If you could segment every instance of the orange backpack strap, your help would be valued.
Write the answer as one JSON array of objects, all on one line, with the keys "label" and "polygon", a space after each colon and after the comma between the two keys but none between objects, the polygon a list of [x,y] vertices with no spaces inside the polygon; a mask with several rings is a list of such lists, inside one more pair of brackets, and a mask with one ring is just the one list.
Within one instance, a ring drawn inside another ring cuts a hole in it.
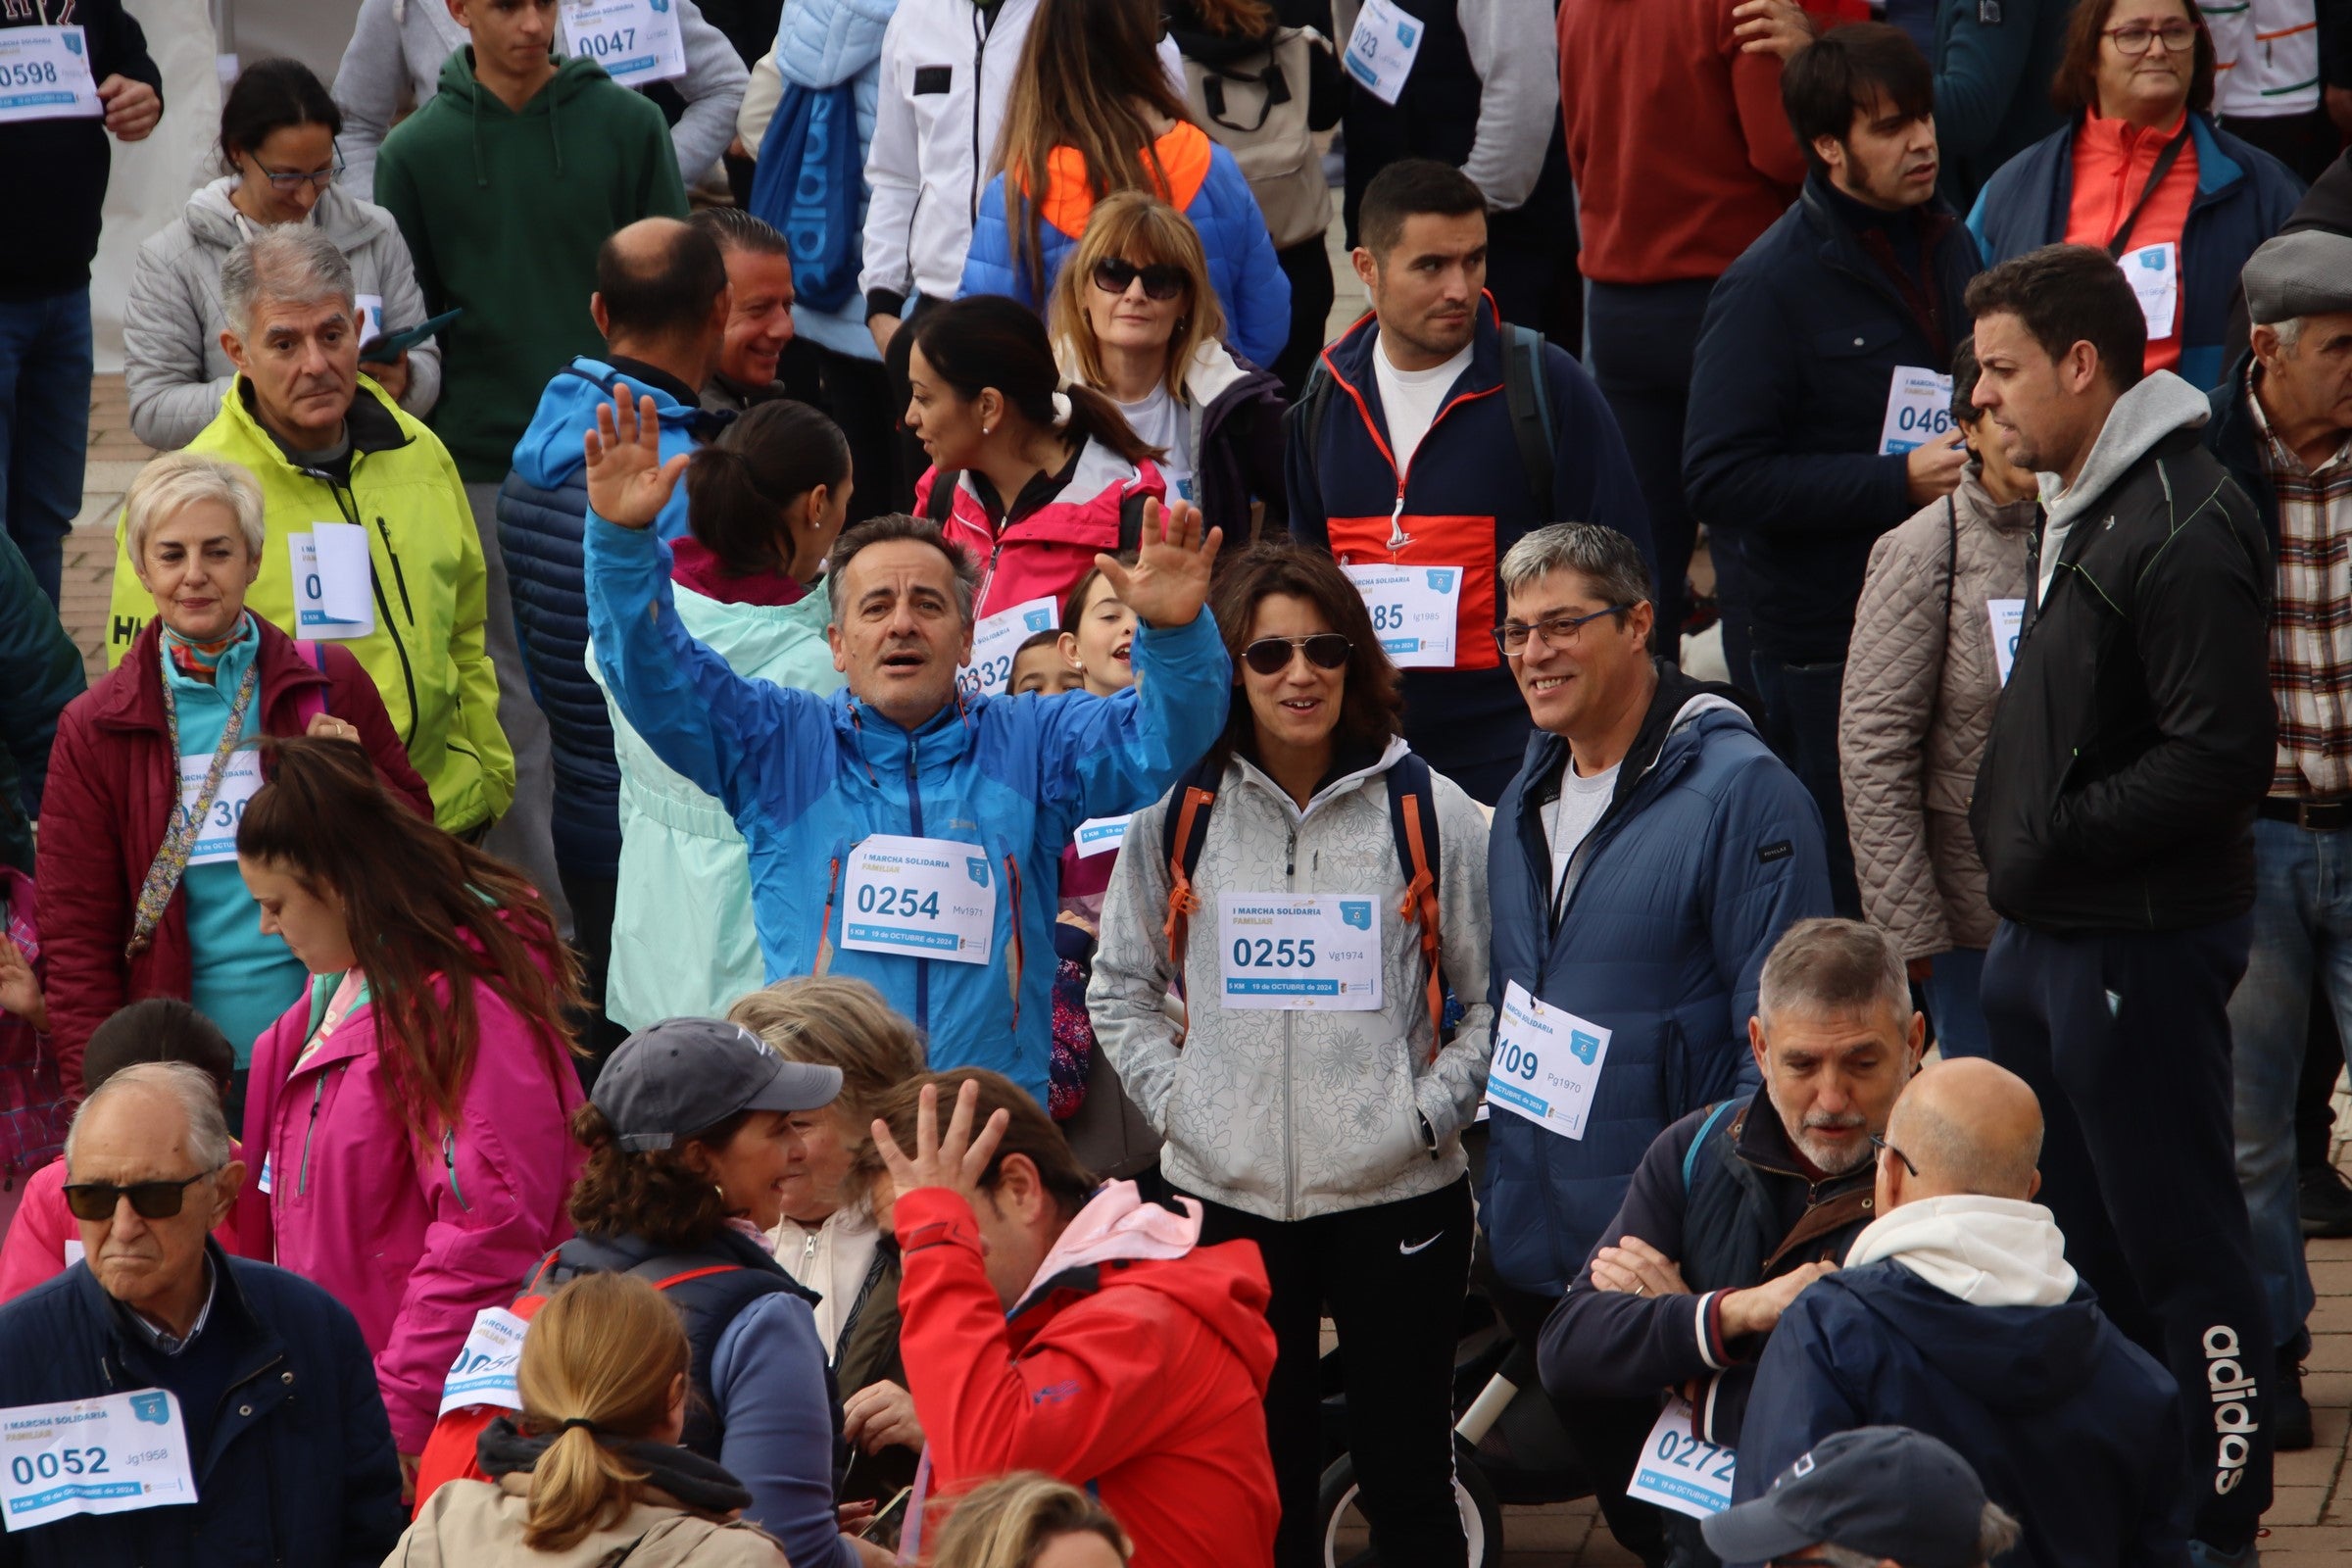
[{"label": "orange backpack strap", "polygon": [[[1181,987],[1189,936],[1189,918],[1203,906],[1191,882],[1203,850],[1210,815],[1223,771],[1222,758],[1212,755],[1196,765],[1170,792],[1171,808],[1163,818],[1160,850],[1168,870],[1170,887],[1163,932],[1176,985]],[[1180,1050],[1186,1030],[1180,1029],[1175,1042]]]},{"label": "orange backpack strap", "polygon": [[1432,1027],[1431,1061],[1443,1044],[1446,985],[1443,974],[1440,880],[1442,845],[1438,825],[1431,769],[1421,758],[1407,753],[1390,769],[1388,778],[1393,836],[1399,866],[1407,883],[1397,912],[1399,917],[1415,924],[1426,972],[1424,990]]}]

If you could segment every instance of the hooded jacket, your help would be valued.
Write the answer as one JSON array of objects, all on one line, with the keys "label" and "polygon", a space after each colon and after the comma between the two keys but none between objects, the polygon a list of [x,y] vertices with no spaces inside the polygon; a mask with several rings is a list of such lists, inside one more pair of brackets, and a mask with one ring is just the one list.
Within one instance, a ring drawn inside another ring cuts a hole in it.
[{"label": "hooded jacket", "polygon": [[[145,950],[126,957],[139,893],[182,801],[178,760],[170,751],[164,708],[160,624],[152,622],[140,629],[125,662],[65,710],[51,761],[52,780],[39,840],[40,919],[54,1049],[64,1089],[76,1101],[81,1095],[81,1056],[91,1033],[123,1004],[151,996],[191,997],[194,971],[184,888],[173,891]],[[349,646],[317,644],[325,667],[319,670],[277,627],[256,613],[261,638],[251,732],[273,736],[301,736],[312,712],[325,711],[355,724],[379,779],[421,816],[431,816],[434,804],[400,743],[380,695]]]},{"label": "hooded jacket", "polygon": [[15,1568],[239,1568],[258,1563],[303,1563],[324,1568],[375,1568],[401,1530],[400,1474],[366,1351],[351,1312],[320,1286],[269,1264],[233,1258],[210,1242],[204,1250],[216,1283],[205,1326],[176,1357],[159,1354],[84,1265],[77,1264],[24,1294],[0,1314],[0,1408],[91,1398],[160,1387],[179,1397],[197,1494],[195,1504],[68,1518],[0,1539],[0,1560]]},{"label": "hooded jacket", "polygon": [[[303,1056],[341,976],[324,974],[255,1047],[244,1124],[244,1157],[254,1176],[235,1208],[240,1253],[271,1258],[330,1291],[360,1321],[401,1454],[419,1454],[436,1419],[446,1374],[481,1307],[507,1305],[529,1268],[571,1232],[564,1200],[584,1161],[567,1123],[584,1095],[561,1041],[526,1020],[486,983],[473,988],[479,1040],[454,1127],[420,1147],[405,1132],[395,1093],[379,1057],[376,1013],[368,1002],[354,1006],[313,1054]],[[447,999],[447,981],[435,978],[435,995]]]},{"label": "hooded jacket", "polygon": [[1108,1183],[1071,1222],[1020,1302],[1007,1314],[984,1270],[978,1228],[967,1200],[950,1189],[922,1188],[900,1198],[893,1219],[904,1256],[902,1347],[941,1494],[953,1494],[1012,1470],[1038,1470],[1095,1493],[1135,1541],[1134,1568],[1270,1568],[1278,1513],[1261,1402],[1277,1351],[1265,1315],[1271,1288],[1253,1244],[1200,1247],[1198,1204],[1184,1217],[1138,1200],[1132,1183]]},{"label": "hooded jacket", "polygon": [[[322,519],[366,528],[371,568],[373,626],[367,636],[341,641],[368,671],[418,775],[430,789],[436,823],[453,832],[469,831],[504,813],[514,792],[514,758],[498,720],[499,680],[485,648],[486,569],[478,534],[451,455],[434,436],[363,376],[346,418],[352,446],[346,482],[322,471],[298,467],[252,413],[250,386],[241,377],[214,419],[187,449],[240,464],[261,482],[267,533],[260,575],[247,591],[248,610],[291,636],[298,630],[290,540]],[[155,611],[130,560],[126,528],[120,519],[107,646],[109,662],[118,665]]]},{"label": "hooded jacket", "polygon": [[[1447,984],[1469,1004],[1450,1042],[1433,1040],[1419,927],[1402,916],[1407,870],[1396,862],[1387,774],[1410,750],[1393,737],[1377,757],[1366,756],[1320,786],[1303,810],[1252,761],[1237,754],[1226,762],[1192,887],[1200,906],[1191,917],[1181,965],[1168,957],[1169,869],[1160,853],[1169,799],[1135,813],[1106,897],[1088,1003],[1098,1041],[1148,1122],[1162,1136],[1161,1168],[1174,1187],[1262,1218],[1289,1221],[1401,1200],[1454,1184],[1468,1167],[1458,1137],[1474,1115],[1486,1082],[1494,1012],[1488,1001],[1486,821],[1466,794],[1443,776],[1432,776],[1439,844],[1442,965]],[[1376,1010],[1230,1010],[1222,1006],[1224,948],[1217,911],[1223,896],[1368,896],[1378,927],[1381,1006]],[[1189,1001],[1183,1028],[1162,1011],[1160,999],[1178,989]]]},{"label": "hooded jacket", "polygon": [[[691,452],[724,423],[693,403],[681,404],[666,386],[629,376],[602,358],[581,356],[552,377],[515,451],[497,504],[499,533],[519,641],[535,701],[548,718],[554,779],[553,836],[558,863],[570,875],[614,879],[621,849],[614,742],[603,695],[587,669],[588,614],[583,578],[582,529],[589,509],[581,435],[597,426],[597,409],[610,405],[615,381],[627,383],[638,400],[650,395],[656,404],[662,461]],[[662,538],[674,541],[688,532],[688,485],[678,483],[654,525]]]},{"label": "hooded jacket", "polygon": [[[1048,479],[1043,474],[1009,502],[1000,520],[981,500],[971,470],[955,471],[956,487],[945,522],[946,535],[980,566],[981,578],[975,612],[982,621],[1039,597],[1051,598],[1058,609],[1099,553],[1114,554],[1137,547],[1146,503],[1166,498],[1165,477],[1150,460],[1132,464],[1089,437],[1065,469],[1057,491],[1041,501]],[[933,466],[916,479],[913,513],[930,516],[939,470]]]},{"label": "hooded jacket", "polygon": [[1606,525],[1632,538],[1646,560],[1651,555],[1646,512],[1615,418],[1590,374],[1556,343],[1544,346],[1542,364],[1554,448],[1551,496],[1533,495],[1505,396],[1502,321],[1491,295],[1477,308],[1471,361],[1435,416],[1404,474],[1396,470],[1376,376],[1377,318],[1369,313],[1322,352],[1321,366],[1334,382],[1317,427],[1307,428],[1308,401],[1296,406],[1286,423],[1287,501],[1294,537],[1349,564],[1455,566],[1463,570],[1453,668],[1404,670],[1405,737],[1432,765],[1486,798],[1481,771],[1496,778],[1525,748],[1531,727],[1524,702],[1492,637],[1502,616],[1498,562],[1525,533],[1564,517]]},{"label": "hooded jacket", "polygon": [[[529,1467],[506,1471],[495,1481],[454,1481],[434,1491],[386,1561],[390,1568],[602,1568],[625,1560],[628,1568],[788,1568],[784,1546],[754,1524],[726,1518],[724,1473],[709,1478],[684,1450],[632,1443],[625,1447],[632,1465],[650,1475],[630,1508],[616,1519],[603,1520],[569,1549],[551,1551],[525,1546],[522,1537],[529,1511]],[[705,1499],[702,1506],[687,1505],[670,1488],[692,1492]],[[543,1452],[545,1440],[519,1440]]]},{"label": "hooded jacket", "polygon": [[[643,217],[686,218],[688,204],[660,109],[614,83],[593,60],[571,56],[521,112],[513,111],[475,80],[469,45],[449,54],[439,67],[439,89],[384,140],[377,162],[374,195],[401,227],[429,312],[466,311],[442,335],[444,388],[434,418],[467,483],[501,483],[549,378],[574,356],[602,354],[603,340],[589,313],[597,252],[609,235]],[[446,8],[406,0],[411,17]],[[365,14],[352,48],[356,58],[368,33]],[[405,0],[368,0],[371,12]],[[731,48],[711,33],[738,71]]]},{"label": "hooded jacket", "polygon": [[2038,1568],[2103,1563],[2128,1568],[2177,1568],[2186,1562],[2186,1517],[2195,1500],[2186,1472],[2177,1384],[2166,1368],[2121,1335],[2063,1259],[2064,1241],[2045,1207],[1983,1197],[1946,1197],[1904,1205],[1882,1217],[1856,1240],[1842,1270],[1810,1284],[1782,1314],[1757,1371],[1735,1478],[1735,1502],[1761,1495],[1774,1478],[1825,1436],[1862,1426],[1906,1425],[1944,1441],[1973,1465],[1989,1499],[2020,1518],[2021,1545],[2002,1561]]},{"label": "hooded jacket", "polygon": [[2045,933],[2177,930],[2243,915],[2254,902],[2253,814],[2273,776],[2276,715],[2268,664],[2273,569],[2253,505],[2199,440],[2209,403],[2182,378],[2158,370],[2118,399],[2071,489],[2058,493],[2056,475],[2042,475],[2045,525],[2037,550],[2039,605],[2030,604],[2012,676],[1996,708],[1969,816],[1993,906],[2003,917]]},{"label": "hooded jacket", "polygon": [[[468,35],[439,0],[362,0],[331,92],[346,121],[337,142],[347,161],[340,186],[363,200],[373,194],[379,149],[407,109],[421,108],[447,84],[443,70],[451,56],[469,47]],[[675,0],[687,74],[656,88],[684,106],[666,132],[680,178],[689,184],[717,163],[735,133],[733,124],[747,75],[741,55],[691,0]]]},{"label": "hooded jacket", "polygon": [[[745,838],[722,804],[670,767],[626,719],[592,646],[585,652],[586,670],[606,699],[618,772],[619,861],[605,1007],[612,1021],[632,1031],[670,1017],[720,1016],[731,1002],[767,982],[756,925],[741,917],[755,904]],[[824,632],[829,605],[821,589],[787,605],[709,597],[680,580],[686,561],[708,562],[709,553],[690,537],[673,541],[673,604],[684,632],[715,653],[740,676],[828,697],[842,687]],[[714,571],[692,579],[714,589],[728,579]]]},{"label": "hooded jacket", "polygon": [[[2303,184],[2281,162],[2218,126],[2207,114],[2191,111],[2185,117],[2196,159],[2196,187],[2180,239],[2180,376],[2201,390],[2217,385],[2225,368],[2230,319],[2243,267],[2260,245],[2284,227],[2303,194]],[[2020,152],[1986,181],[1969,218],[1987,268],[2065,237],[2072,199],[2078,120]]]},{"label": "hooded jacket", "polygon": [[[1213,338],[1202,341],[1184,373],[1181,403],[1193,471],[1193,499],[1200,508],[1204,526],[1223,529],[1221,559],[1229,558],[1257,538],[1277,538],[1288,530],[1284,464],[1284,417],[1289,405],[1278,376],[1236,356],[1225,343]],[[1064,374],[1076,380],[1081,373],[1075,351],[1066,340],[1055,342],[1056,358]],[[1263,504],[1262,522],[1252,532],[1252,503]]]},{"label": "hooded jacket", "polygon": [[1727,688],[1699,683],[1661,663],[1656,694],[1620,770],[1613,800],[1575,855],[1567,898],[1555,902],[1544,815],[1558,795],[1570,749],[1562,738],[1539,731],[1495,811],[1488,849],[1494,956],[1489,989],[1497,1002],[1509,983],[1612,1032],[1583,1140],[1570,1140],[1514,1114],[1494,1115],[1479,1202],[1498,1272],[1513,1287],[1559,1296],[1579,1272],[1657,1135],[1691,1110],[1757,1085],[1746,1034],[1765,956],[1792,922],[1832,912],[1820,814],[1801,785],[1768,749]]},{"label": "hooded jacket", "polygon": [[[1196,226],[1225,320],[1227,338],[1246,360],[1257,365],[1270,364],[1282,351],[1290,332],[1290,285],[1275,257],[1260,208],[1233,154],[1190,122],[1181,122],[1155,140],[1152,151],[1169,183],[1156,192]],[[1095,205],[1084,157],[1073,148],[1056,146],[1047,155],[1048,189],[1038,204],[1038,255],[1015,261],[1012,234],[1027,225],[1027,200],[1008,200],[1005,171],[992,176],[983,192],[957,295],[1002,294],[1043,312],[1059,271],[1083,233]],[[1045,281],[1033,288],[1031,262]]]},{"label": "hooded jacket", "polygon": [[1973,464],[1951,497],[1926,507],[1874,544],[1845,667],[1838,737],[1841,782],[1864,911],[1910,959],[1988,946],[1998,921],[1986,900],[1984,871],[1968,828],[1967,814],[2000,685],[1989,602],[2022,600],[2029,592],[2028,553],[2039,520],[2034,500],[1996,504]]},{"label": "hooded jacket", "polygon": [[[681,775],[721,802],[748,842],[754,913],[768,978],[834,971],[869,981],[928,1038],[932,1067],[980,1066],[1003,1071],[1043,1105],[1047,1098],[1059,856],[1083,819],[1133,812],[1162,793],[1215,739],[1232,678],[1213,618],[1204,612],[1185,627],[1141,629],[1133,647],[1139,689],[1106,700],[1075,693],[1054,699],[956,698],[911,733],[842,691],[828,699],[744,677],[685,629],[674,608],[668,548],[650,534],[590,517],[587,542],[588,589],[597,657],[608,692],[649,746]],[[874,833],[950,839],[974,846],[969,874],[996,895],[988,964],[845,949],[852,849]]]},{"label": "hooded jacket", "polygon": [[82,657],[14,541],[0,538],[0,862],[31,870],[34,849],[30,823],[41,815],[46,776],[57,727],[64,710],[86,689]]},{"label": "hooded jacket", "polygon": [[[229,252],[244,241],[243,219],[229,200],[241,177],[231,173],[195,190],[180,217],[140,245],[122,320],[132,433],[162,451],[183,447],[216,416],[237,371],[219,342],[227,322],[220,296],[220,269]],[[334,243],[351,267],[355,296],[374,298],[383,330],[400,330],[422,323],[428,317],[408,250],[390,214],[337,185],[321,190],[310,220]],[[437,340],[428,340],[408,352],[409,385],[398,402],[420,419],[432,411],[441,383],[441,352]]]}]

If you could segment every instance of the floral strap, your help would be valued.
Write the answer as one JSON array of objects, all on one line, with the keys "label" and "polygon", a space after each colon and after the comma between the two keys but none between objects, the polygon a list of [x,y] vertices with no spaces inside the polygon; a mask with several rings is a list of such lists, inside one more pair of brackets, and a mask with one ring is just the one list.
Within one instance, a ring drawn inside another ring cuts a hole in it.
[{"label": "floral strap", "polygon": [[[195,803],[178,813],[149,868],[136,901],[133,931],[124,951],[126,958],[135,958],[151,945],[153,933],[182,878],[204,820],[208,815],[241,735],[243,723],[258,682],[259,660],[247,667],[237,688],[222,734]],[[179,751],[176,704],[170,678],[162,682],[168,740],[175,778]]]}]

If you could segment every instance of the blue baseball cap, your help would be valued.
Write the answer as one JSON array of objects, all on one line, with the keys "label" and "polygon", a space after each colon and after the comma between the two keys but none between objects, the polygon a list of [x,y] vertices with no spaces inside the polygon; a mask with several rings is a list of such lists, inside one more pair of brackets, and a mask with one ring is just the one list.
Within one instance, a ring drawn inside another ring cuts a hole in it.
[{"label": "blue baseball cap", "polygon": [[1702,1521],[1705,1544],[1725,1562],[1764,1562],[1822,1543],[1914,1568],[1976,1568],[1985,1494],[1969,1462],[1941,1441],[1905,1427],[1879,1426],[1854,1429],[1824,1438],[1777,1478],[1768,1494]]},{"label": "blue baseball cap", "polygon": [[815,1109],[830,1103],[840,1093],[843,1075],[837,1066],[787,1060],[759,1036],[732,1021],[673,1017],[634,1033],[617,1048],[599,1073],[591,1100],[614,1127],[618,1147],[633,1152],[666,1150],[741,1111],[754,1110],[785,1112]]}]

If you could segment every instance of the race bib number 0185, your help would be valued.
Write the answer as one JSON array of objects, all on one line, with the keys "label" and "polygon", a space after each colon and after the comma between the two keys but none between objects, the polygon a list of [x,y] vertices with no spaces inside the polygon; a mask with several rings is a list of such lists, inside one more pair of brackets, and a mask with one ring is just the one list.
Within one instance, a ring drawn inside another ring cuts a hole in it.
[{"label": "race bib number 0185", "polygon": [[181,1411],[176,1396],[168,1391],[150,1390],[94,1398],[0,1409],[0,1520],[10,1532],[33,1528],[75,1514],[106,1514],[197,1501]]},{"label": "race bib number 0185", "polygon": [[1450,566],[1347,565],[1343,568],[1366,603],[1375,632],[1392,662],[1400,667],[1453,668],[1455,662],[1463,569]]}]

